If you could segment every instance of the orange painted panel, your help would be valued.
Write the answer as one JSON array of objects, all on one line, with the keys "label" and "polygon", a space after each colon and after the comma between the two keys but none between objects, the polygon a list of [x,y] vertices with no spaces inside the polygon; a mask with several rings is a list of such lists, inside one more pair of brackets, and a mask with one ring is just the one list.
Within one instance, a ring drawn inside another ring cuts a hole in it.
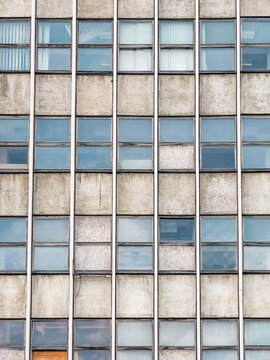
[{"label": "orange painted panel", "polygon": [[32,356],[32,360],[67,360],[67,352],[65,351],[33,351]]}]

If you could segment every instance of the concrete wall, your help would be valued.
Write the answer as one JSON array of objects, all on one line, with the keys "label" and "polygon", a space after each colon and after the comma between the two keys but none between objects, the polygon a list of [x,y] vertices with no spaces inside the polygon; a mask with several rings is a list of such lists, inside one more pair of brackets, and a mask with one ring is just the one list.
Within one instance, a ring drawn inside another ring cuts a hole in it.
[{"label": "concrete wall", "polygon": [[111,242],[111,217],[101,217],[96,216],[82,217],[77,216],[75,219],[75,242]]},{"label": "concrete wall", "polygon": [[243,214],[265,214],[270,213],[270,173],[246,173],[242,175],[242,196]]},{"label": "concrete wall", "polygon": [[78,271],[110,271],[111,267],[111,245],[82,245],[80,246],[76,246],[75,251],[75,269]]},{"label": "concrete wall", "polygon": [[241,112],[243,113],[260,114],[264,114],[269,113],[270,91],[270,74],[264,73],[248,73],[244,74],[241,74]]},{"label": "concrete wall", "polygon": [[195,350],[161,350],[159,353],[159,360],[196,360],[196,354]]},{"label": "concrete wall", "polygon": [[4,0],[0,1],[0,11],[1,17],[30,17],[31,15],[31,0],[11,0],[5,1],[7,0]]},{"label": "concrete wall", "polygon": [[18,350],[4,349],[0,349],[0,360],[24,360],[25,358],[25,351],[23,350]]},{"label": "concrete wall", "polygon": [[159,168],[162,170],[187,170],[194,169],[195,164],[194,163],[194,146],[177,146],[159,146]]},{"label": "concrete wall", "polygon": [[118,17],[121,18],[153,18],[154,16],[154,1],[152,0],[119,0],[118,3]]},{"label": "concrete wall", "polygon": [[12,276],[6,275],[0,275],[0,318],[25,318],[26,314],[26,275],[16,275]]},{"label": "concrete wall", "polygon": [[72,17],[72,0],[47,0],[45,1],[41,0],[37,0],[37,17],[40,18],[65,18]]},{"label": "concrete wall", "polygon": [[251,274],[249,275],[244,275],[244,286],[243,290],[244,290],[243,294],[244,302],[244,317],[262,318],[266,318],[270,317],[270,274]]},{"label": "concrete wall", "polygon": [[100,1],[92,0],[78,0],[78,17],[81,18],[112,18],[113,16],[113,0],[98,0]]},{"label": "concrete wall", "polygon": [[190,215],[195,213],[195,178],[194,174],[159,174],[159,213],[163,215]]},{"label": "concrete wall", "polygon": [[159,317],[170,318],[190,318],[196,316],[195,306],[196,302],[196,277],[193,275],[159,275]]},{"label": "concrete wall", "polygon": [[28,211],[28,174],[0,174],[0,215],[2,216],[17,215],[21,215],[26,216]]},{"label": "concrete wall", "polygon": [[193,0],[159,0],[159,17],[162,18],[191,18],[195,17],[195,1]]},{"label": "concrete wall", "polygon": [[241,3],[241,16],[270,16],[270,4],[269,0],[262,0],[258,1],[254,0],[242,0]]},{"label": "concrete wall", "polygon": [[180,245],[173,246],[167,245],[159,246],[159,270],[164,271],[190,271],[195,270],[195,250],[194,246],[178,246]]},{"label": "concrete wall", "polygon": [[236,16],[235,0],[200,0],[200,17],[203,18],[232,18]]}]

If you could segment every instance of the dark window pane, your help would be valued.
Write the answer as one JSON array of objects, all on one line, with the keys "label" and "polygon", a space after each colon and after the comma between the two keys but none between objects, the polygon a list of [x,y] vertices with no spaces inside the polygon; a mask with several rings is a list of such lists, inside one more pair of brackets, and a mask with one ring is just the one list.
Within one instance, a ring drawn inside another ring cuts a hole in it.
[{"label": "dark window pane", "polygon": [[252,71],[261,70],[270,70],[270,47],[257,47],[255,48],[249,47],[245,48],[242,48],[242,70],[248,70]]},{"label": "dark window pane", "polygon": [[3,347],[20,347],[24,346],[24,321],[16,320],[0,320],[0,346]]},{"label": "dark window pane", "polygon": [[130,169],[134,170],[139,169],[152,169],[153,166],[152,161],[152,146],[120,146],[119,149],[119,153],[118,168],[121,169]]},{"label": "dark window pane", "polygon": [[194,219],[160,219],[160,241],[163,242],[193,242],[194,240]]},{"label": "dark window pane", "polygon": [[117,346],[130,346],[134,347],[147,346],[152,346],[153,341],[152,336],[152,321],[117,321]]},{"label": "dark window pane", "polygon": [[270,346],[270,321],[268,320],[245,320],[245,344],[248,346]]},{"label": "dark window pane", "polygon": [[233,119],[223,119],[215,118],[217,119],[210,118],[212,119],[201,119],[201,141],[204,142],[233,142],[235,139],[235,120]]},{"label": "dark window pane", "polygon": [[234,21],[201,21],[201,44],[234,44],[235,42],[235,25]]},{"label": "dark window pane", "polygon": [[269,360],[270,358],[270,350],[246,350],[245,353],[245,360]]},{"label": "dark window pane", "polygon": [[118,233],[117,238],[118,242],[152,242],[152,219],[146,218],[147,219],[139,218],[118,218]]},{"label": "dark window pane", "polygon": [[251,21],[246,20],[242,21],[242,43],[270,43],[270,21]]},{"label": "dark window pane", "polygon": [[150,119],[119,119],[118,126],[119,126],[118,135],[118,141],[121,142],[134,142],[143,143],[152,142],[152,120]]},{"label": "dark window pane", "polygon": [[238,360],[238,351],[236,350],[203,350],[202,355],[202,360]]},{"label": "dark window pane", "polygon": [[75,353],[75,359],[78,360],[110,360],[110,351],[108,350],[77,350]]},{"label": "dark window pane", "polygon": [[36,146],[36,155],[35,168],[40,170],[41,169],[69,169],[70,165],[70,148],[66,146],[60,146],[56,147],[52,146]]},{"label": "dark window pane", "polygon": [[33,240],[36,242],[68,242],[69,236],[69,223],[68,219],[57,219],[43,218],[39,219],[34,219],[33,236]]},{"label": "dark window pane", "polygon": [[30,42],[30,22],[28,21],[0,21],[0,44],[29,44]]},{"label": "dark window pane", "polygon": [[79,21],[79,44],[112,44],[112,22],[110,21]]},{"label": "dark window pane", "polygon": [[201,224],[201,242],[236,242],[236,218],[203,218]]},{"label": "dark window pane", "polygon": [[171,21],[165,20],[167,21],[160,21],[160,44],[170,45],[171,44],[193,44],[194,42],[193,26],[194,26],[192,21]]},{"label": "dark window pane", "polygon": [[243,222],[243,227],[244,241],[247,242],[270,242],[270,218],[252,218],[244,217]]},{"label": "dark window pane", "polygon": [[33,269],[39,271],[59,271],[63,270],[64,271],[68,270],[68,250],[69,250],[67,246],[44,246],[40,247],[35,245],[34,250],[34,264]]},{"label": "dark window pane", "polygon": [[201,158],[202,163],[201,168],[204,169],[234,169],[235,167],[235,151],[234,146],[203,146],[201,150]]},{"label": "dark window pane", "polygon": [[7,165],[9,168],[12,164],[13,165],[17,167],[21,167],[25,168],[28,163],[28,148],[26,147],[0,147],[0,164]]},{"label": "dark window pane", "polygon": [[7,142],[24,142],[28,141],[28,119],[0,119],[0,141]]},{"label": "dark window pane", "polygon": [[36,141],[39,142],[68,142],[69,140],[70,128],[70,123],[69,119],[36,119]]},{"label": "dark window pane", "polygon": [[270,270],[270,247],[268,246],[245,246],[244,249],[244,269],[247,270]]},{"label": "dark window pane", "polygon": [[14,48],[9,47],[5,48],[0,48],[0,70],[3,71],[25,71],[29,70],[30,58],[30,50],[26,48]]},{"label": "dark window pane", "polygon": [[162,320],[164,321],[160,321],[159,344],[161,346],[171,346],[175,347],[184,346],[195,346],[195,329],[194,322],[188,321],[166,321]]},{"label": "dark window pane", "polygon": [[78,71],[112,71],[112,49],[110,48],[79,48],[78,51]]},{"label": "dark window pane", "polygon": [[259,146],[255,145],[251,145],[247,146],[243,146],[242,148],[243,154],[243,161],[242,159],[243,165],[241,166],[245,169],[259,168],[261,169],[270,168],[270,146],[268,145],[264,146],[260,145]]},{"label": "dark window pane", "polygon": [[75,346],[110,346],[111,338],[111,326],[109,320],[91,320],[87,321],[81,320],[75,320],[75,331],[74,329],[75,336]]},{"label": "dark window pane", "polygon": [[77,149],[77,168],[80,169],[111,169],[111,146],[78,146]]},{"label": "dark window pane", "polygon": [[111,120],[109,119],[79,119],[78,122],[78,130],[77,141],[82,142],[110,142],[111,140]]},{"label": "dark window pane", "polygon": [[1,246],[0,249],[0,270],[3,271],[5,270],[10,271],[22,271],[26,269],[26,248],[23,246]]},{"label": "dark window pane", "polygon": [[26,240],[26,219],[24,218],[18,218],[14,219],[8,218],[0,218],[0,242],[25,242]]},{"label": "dark window pane", "polygon": [[193,119],[160,119],[160,142],[193,142],[194,140],[194,123]]},{"label": "dark window pane", "polygon": [[118,270],[152,270],[152,247],[148,246],[119,246],[118,249]]},{"label": "dark window pane", "polygon": [[32,336],[32,346],[47,347],[58,347],[67,345],[67,322],[59,321],[33,321]]},{"label": "dark window pane", "polygon": [[202,246],[201,250],[202,254],[202,270],[236,270],[236,250],[235,246]]},{"label": "dark window pane", "polygon": [[42,70],[69,71],[70,69],[70,59],[71,49],[67,48],[39,48],[38,51],[38,70]]},{"label": "dark window pane", "polygon": [[71,42],[71,22],[69,21],[63,22],[65,21],[39,21],[38,24],[38,43],[41,44],[70,44]]},{"label": "dark window pane", "polygon": [[243,118],[242,121],[242,140],[245,141],[270,141],[270,118]]},{"label": "dark window pane", "polygon": [[201,48],[200,58],[201,60],[201,70],[204,71],[234,71],[235,69],[235,49],[233,48]]}]

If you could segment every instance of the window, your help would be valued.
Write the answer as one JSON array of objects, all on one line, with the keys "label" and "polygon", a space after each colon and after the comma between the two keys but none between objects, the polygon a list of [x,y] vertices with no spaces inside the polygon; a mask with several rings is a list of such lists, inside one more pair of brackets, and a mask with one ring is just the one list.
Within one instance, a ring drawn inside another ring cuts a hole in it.
[{"label": "window", "polygon": [[111,130],[111,119],[97,119],[81,118],[77,120],[77,170],[111,170],[111,137],[112,139]]},{"label": "window", "polygon": [[235,71],[235,21],[201,21],[201,42],[200,61],[201,71],[212,72]]},{"label": "window", "polygon": [[32,326],[32,347],[34,348],[36,347],[45,349],[61,347],[67,347],[67,321],[33,321]]},{"label": "window", "polygon": [[153,25],[151,21],[119,21],[119,44],[118,67],[118,71],[129,72],[148,72],[152,71],[153,67],[152,53],[153,39],[152,31]]},{"label": "window", "polygon": [[177,21],[173,20],[169,21],[160,21],[160,62],[159,60],[160,71],[194,71],[194,30],[193,21]]},{"label": "window", "polygon": [[166,218],[160,218],[160,243],[174,243],[178,244],[187,243],[194,243],[194,218],[170,218],[172,219]]},{"label": "window", "polygon": [[77,64],[78,71],[94,71],[98,72],[105,71],[112,71],[112,21],[79,21],[78,25],[79,29],[78,52],[78,66]]},{"label": "window", "polygon": [[235,118],[211,118],[207,119],[202,117],[201,122],[201,169],[205,170],[220,169],[235,169]]},{"label": "window", "polygon": [[160,320],[159,325],[159,346],[167,349],[169,347],[177,348],[180,347],[195,347],[195,325],[194,321]]},{"label": "window", "polygon": [[0,71],[29,71],[30,65],[30,21],[0,21]]},{"label": "window", "polygon": [[22,320],[0,320],[0,348],[2,347],[7,348],[11,348],[15,347],[17,348],[24,347],[25,327],[25,322]]},{"label": "window", "polygon": [[38,21],[37,26],[37,70],[42,71],[70,71],[71,67],[71,21]]},{"label": "window", "polygon": [[270,20],[243,20],[242,23],[242,70],[247,71],[266,71],[270,70],[270,38],[269,34],[270,30]]},{"label": "window", "polygon": [[270,320],[244,320],[244,330],[245,354],[245,360],[265,360],[269,359],[270,355],[270,342],[269,338],[270,326]]},{"label": "window", "polygon": [[118,119],[118,170],[150,170],[153,168],[153,164],[152,129],[152,119]]}]

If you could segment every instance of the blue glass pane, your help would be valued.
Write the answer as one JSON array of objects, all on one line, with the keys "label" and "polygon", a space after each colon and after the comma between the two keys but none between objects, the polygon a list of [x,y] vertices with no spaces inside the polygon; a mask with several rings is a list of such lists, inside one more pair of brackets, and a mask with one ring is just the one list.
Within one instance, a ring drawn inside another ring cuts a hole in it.
[{"label": "blue glass pane", "polygon": [[0,147],[0,164],[12,164],[17,166],[18,165],[24,167],[27,165],[28,161],[28,148],[26,147]]},{"label": "blue glass pane", "polygon": [[236,350],[203,350],[202,355],[202,360],[238,360],[238,351]]},{"label": "blue glass pane", "polygon": [[201,21],[201,44],[234,44],[235,42],[235,25],[234,21]]},{"label": "blue glass pane", "polygon": [[194,322],[188,321],[166,321],[162,320],[164,321],[160,321],[159,344],[161,346],[173,346],[195,346],[195,329]]},{"label": "blue glass pane", "polygon": [[235,246],[202,246],[201,250],[202,254],[202,270],[236,270],[236,250]]},{"label": "blue glass pane", "polygon": [[23,347],[24,345],[24,325],[25,327],[24,321],[16,320],[0,320],[0,346],[3,347]]},{"label": "blue glass pane", "polygon": [[204,169],[234,169],[235,167],[235,150],[234,146],[203,146],[201,149],[201,168]]},{"label": "blue glass pane", "polygon": [[244,249],[244,269],[247,270],[270,270],[270,247],[266,246],[245,246]]},{"label": "blue glass pane", "polygon": [[242,43],[270,43],[270,21],[250,21],[244,20],[246,21],[242,21]]},{"label": "blue glass pane", "polygon": [[263,146],[250,145],[248,146],[243,146],[242,149],[243,153],[242,166],[245,169],[259,168],[262,169],[266,168],[270,168],[270,147],[269,145]]},{"label": "blue glass pane", "polygon": [[68,147],[61,146],[57,147],[49,146],[37,146],[36,149],[36,157],[35,168],[38,169],[69,169],[70,157],[69,152],[70,154],[70,148]]},{"label": "blue glass pane", "polygon": [[233,48],[201,48],[200,58],[201,62],[201,70],[204,71],[234,71],[235,69],[235,49]]},{"label": "blue glass pane", "polygon": [[112,71],[112,49],[110,48],[79,48],[78,51],[78,71]]},{"label": "blue glass pane", "polygon": [[148,218],[118,218],[118,229],[117,242],[152,242],[152,234],[153,228],[152,219]]},{"label": "blue glass pane", "polygon": [[26,219],[24,218],[18,218],[14,219],[10,218],[1,218],[0,221],[0,242],[25,242],[26,240]]},{"label": "blue glass pane", "polygon": [[270,350],[246,350],[245,353],[245,360],[269,360],[270,358]]},{"label": "blue glass pane", "polygon": [[243,220],[243,229],[244,241],[247,242],[270,242],[270,218],[252,218],[244,217]]},{"label": "blue glass pane", "polygon": [[47,347],[59,347],[67,345],[67,322],[59,321],[33,321],[32,336],[32,346]]},{"label": "blue glass pane", "polygon": [[33,234],[33,240],[36,242],[68,242],[69,236],[69,223],[68,219],[40,218],[42,219],[36,218],[34,219]]},{"label": "blue glass pane", "polygon": [[12,48],[9,47],[5,48],[0,48],[0,70],[3,71],[25,71],[29,70],[30,64],[30,50],[27,48]]},{"label": "blue glass pane", "polygon": [[68,270],[68,246],[43,246],[41,247],[35,246],[34,251],[34,264],[33,269],[39,271],[46,271],[44,270],[53,271]]},{"label": "blue glass pane", "polygon": [[118,246],[118,270],[152,270],[152,247],[148,246],[149,247],[143,246]]},{"label": "blue glass pane", "polygon": [[248,346],[270,346],[270,336],[269,338],[270,330],[270,321],[268,320],[245,320],[245,344]]},{"label": "blue glass pane", "polygon": [[242,137],[243,141],[270,141],[270,118],[243,118],[242,121]]},{"label": "blue glass pane", "polygon": [[70,127],[70,123],[69,119],[36,119],[36,141],[39,142],[68,142],[69,140]]},{"label": "blue glass pane", "polygon": [[169,21],[165,20],[167,21],[161,21],[160,24],[160,44],[193,44],[194,42],[193,26],[193,21]]},{"label": "blue glass pane", "polygon": [[30,22],[28,21],[0,21],[0,44],[29,44],[30,42]]},{"label": "blue glass pane", "polygon": [[201,242],[236,242],[236,218],[203,218],[201,222]]},{"label": "blue glass pane", "polygon": [[78,146],[77,149],[77,169],[111,169],[111,146]]},{"label": "blue glass pane", "polygon": [[71,67],[70,59],[71,49],[67,48],[39,48],[38,51],[38,70],[42,70],[47,71],[45,70],[65,71],[69,71]]},{"label": "blue glass pane", "polygon": [[78,122],[78,130],[77,141],[82,142],[110,142],[111,140],[111,120],[109,119],[79,119]]},{"label": "blue glass pane", "polygon": [[120,21],[119,26],[119,44],[152,44],[153,39],[152,38],[152,22],[148,21]]},{"label": "blue glass pane", "polygon": [[111,338],[111,325],[109,320],[87,320],[89,321],[81,320],[76,320],[74,325],[75,346],[110,346]]},{"label": "blue glass pane", "polygon": [[110,351],[108,350],[77,350],[76,353],[76,360],[110,360]]},{"label": "blue glass pane", "polygon": [[38,21],[38,43],[41,44],[70,44],[71,42],[71,22],[69,21]]},{"label": "blue glass pane", "polygon": [[193,119],[160,119],[160,142],[193,142],[194,138],[194,123]]},{"label": "blue glass pane", "polygon": [[206,142],[233,142],[235,139],[235,120],[233,119],[216,119],[210,118],[212,119],[201,119],[201,141]]},{"label": "blue glass pane", "polygon": [[26,269],[26,249],[23,245],[23,247],[15,246],[10,246],[6,247],[1,245],[0,250],[0,270],[3,271],[5,270],[10,271],[22,271]]},{"label": "blue glass pane", "polygon": [[24,142],[28,141],[28,119],[0,119],[0,141],[15,142]]},{"label": "blue glass pane", "polygon": [[160,241],[163,242],[193,242],[194,240],[194,219],[160,219]]},{"label": "blue glass pane", "polygon": [[79,21],[79,44],[112,44],[112,22],[110,21]]},{"label": "blue glass pane", "polygon": [[119,127],[118,132],[118,141],[121,142],[142,142],[140,143],[152,142],[152,120],[150,119],[119,119],[118,126]]},{"label": "blue glass pane", "polygon": [[121,169],[152,169],[152,146],[120,146],[119,149],[119,155],[118,168]]},{"label": "blue glass pane", "polygon": [[248,70],[252,71],[261,70],[270,70],[270,47],[257,47],[255,48],[249,47],[245,48],[242,48],[242,70]]}]

